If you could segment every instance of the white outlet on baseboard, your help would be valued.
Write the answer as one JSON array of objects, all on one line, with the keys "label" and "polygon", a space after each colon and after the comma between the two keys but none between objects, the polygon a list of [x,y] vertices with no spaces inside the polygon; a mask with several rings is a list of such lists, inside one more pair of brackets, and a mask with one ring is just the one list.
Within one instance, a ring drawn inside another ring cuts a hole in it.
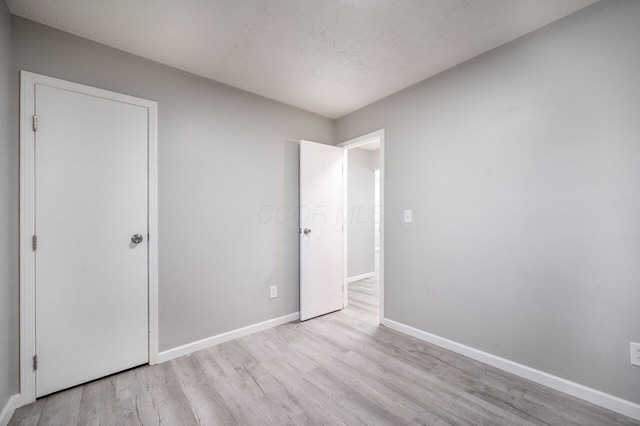
[{"label": "white outlet on baseboard", "polygon": [[270,299],[276,298],[277,296],[277,286],[271,286],[270,289]]},{"label": "white outlet on baseboard", "polygon": [[636,366],[640,366],[640,343],[635,343],[631,342],[630,345],[630,350],[631,364]]}]

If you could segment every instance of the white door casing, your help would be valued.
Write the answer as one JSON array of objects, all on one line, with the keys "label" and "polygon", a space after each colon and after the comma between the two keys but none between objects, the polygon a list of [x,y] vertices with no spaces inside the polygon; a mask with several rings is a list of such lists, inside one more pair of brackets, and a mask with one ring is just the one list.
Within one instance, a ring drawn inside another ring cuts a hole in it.
[{"label": "white door casing", "polygon": [[304,321],[343,308],[343,285],[344,281],[343,256],[343,224],[344,220],[343,203],[343,150],[337,147],[301,140],[300,150],[300,319]]},{"label": "white door casing", "polygon": [[[157,356],[157,195],[156,167],[157,103],[33,74],[22,72],[21,136],[21,397],[20,406],[40,396],[145,363],[154,363]],[[136,245],[130,238],[135,234],[141,234],[144,240]],[[29,358],[38,354],[37,372]],[[37,251],[32,248],[32,235],[37,235]],[[37,132],[32,125],[32,115],[37,115]]]}]

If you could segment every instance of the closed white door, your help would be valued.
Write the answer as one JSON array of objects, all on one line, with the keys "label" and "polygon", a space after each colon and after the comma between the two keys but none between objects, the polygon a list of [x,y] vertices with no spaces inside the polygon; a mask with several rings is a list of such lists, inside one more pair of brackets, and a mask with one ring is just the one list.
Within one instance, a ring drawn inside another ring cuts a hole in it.
[{"label": "closed white door", "polygon": [[35,89],[35,109],[38,125],[35,135],[35,226],[37,238],[36,261],[36,396],[42,396],[148,362],[148,168],[148,110],[142,107],[73,91],[36,84]]},{"label": "closed white door", "polygon": [[343,286],[344,282],[343,253],[343,148],[305,141],[301,141],[300,150],[300,288],[300,319],[305,320],[338,310],[343,308]]}]

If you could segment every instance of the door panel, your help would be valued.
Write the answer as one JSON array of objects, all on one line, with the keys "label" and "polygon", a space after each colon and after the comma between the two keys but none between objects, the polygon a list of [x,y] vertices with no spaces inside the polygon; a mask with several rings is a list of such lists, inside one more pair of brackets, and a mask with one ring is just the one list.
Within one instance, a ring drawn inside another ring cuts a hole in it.
[{"label": "door panel", "polygon": [[302,232],[300,236],[300,319],[304,320],[338,310],[343,308],[343,287],[344,281],[343,258],[343,181],[342,173],[343,159],[343,149],[336,147],[302,140],[300,148],[300,225]]},{"label": "door panel", "polygon": [[[35,225],[38,242],[36,254],[36,352],[39,359],[36,373],[36,393],[38,397],[148,362],[148,270],[147,179],[148,115],[146,108],[43,85],[36,85],[35,92],[38,127],[36,137],[36,221]],[[144,241],[136,245],[130,240],[133,234],[142,234]]]}]

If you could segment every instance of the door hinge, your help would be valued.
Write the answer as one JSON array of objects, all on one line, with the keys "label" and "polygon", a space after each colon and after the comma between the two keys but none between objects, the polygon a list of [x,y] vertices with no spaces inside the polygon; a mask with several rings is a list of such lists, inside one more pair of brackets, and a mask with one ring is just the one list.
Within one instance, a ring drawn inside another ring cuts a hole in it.
[{"label": "door hinge", "polygon": [[33,251],[36,251],[38,246],[38,240],[37,235],[33,235],[32,240],[32,245]]},{"label": "door hinge", "polygon": [[36,132],[38,128],[38,119],[37,115],[33,115],[33,131]]},{"label": "door hinge", "polygon": [[37,371],[38,363],[37,359],[37,355],[34,355],[33,358],[33,370],[36,371]]}]

